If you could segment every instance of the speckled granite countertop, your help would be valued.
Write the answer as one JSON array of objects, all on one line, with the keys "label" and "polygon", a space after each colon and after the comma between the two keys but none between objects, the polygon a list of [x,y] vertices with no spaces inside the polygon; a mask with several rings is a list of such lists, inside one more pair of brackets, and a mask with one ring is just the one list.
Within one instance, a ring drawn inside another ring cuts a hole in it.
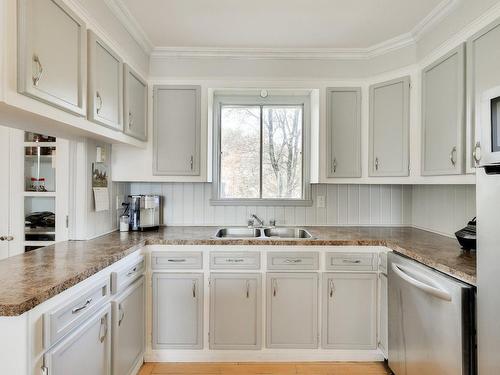
[{"label": "speckled granite countertop", "polygon": [[20,315],[41,303],[96,273],[147,244],[186,245],[277,245],[320,246],[349,245],[358,246],[363,245],[386,246],[395,251],[463,281],[475,285],[476,281],[476,253],[463,252],[455,239],[412,228],[378,227],[306,227],[315,238],[308,240],[283,240],[271,239],[229,240],[213,239],[216,227],[166,227],[157,232],[139,233],[122,233],[116,232],[88,241],[73,241],[63,242],[0,261],[0,316],[11,316]]}]

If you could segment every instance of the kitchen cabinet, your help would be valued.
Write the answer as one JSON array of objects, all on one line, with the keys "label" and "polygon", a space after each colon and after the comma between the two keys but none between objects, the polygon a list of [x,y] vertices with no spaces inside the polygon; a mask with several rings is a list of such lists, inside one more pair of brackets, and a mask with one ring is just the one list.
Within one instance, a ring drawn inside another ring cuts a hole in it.
[{"label": "kitchen cabinet", "polygon": [[45,353],[44,358],[45,373],[52,375],[85,375],[89,374],[98,375],[111,375],[111,348],[110,321],[111,312],[109,304],[107,306],[96,313],[65,338]]},{"label": "kitchen cabinet", "polygon": [[480,116],[481,96],[484,91],[488,90],[500,85],[500,71],[498,68],[498,61],[500,61],[500,50],[497,48],[500,43],[500,20],[496,20],[469,38],[467,42],[467,62],[466,66],[467,72],[467,125],[466,162],[467,172],[473,172],[476,164],[480,158],[480,148],[481,144],[480,129]]},{"label": "kitchen cabinet", "polygon": [[322,344],[323,348],[346,349],[375,349],[377,345],[377,275],[373,273],[337,273],[323,273],[323,321]]},{"label": "kitchen cabinet", "polygon": [[200,144],[201,122],[201,86],[160,85],[154,87],[153,112],[154,110],[153,129],[153,175],[198,176],[200,172]]},{"label": "kitchen cabinet", "polygon": [[88,35],[88,119],[96,123],[118,130],[123,130],[123,100],[123,64],[122,59],[93,32],[89,30]]},{"label": "kitchen cabinet", "polygon": [[318,348],[318,273],[267,273],[266,339],[268,348]]},{"label": "kitchen cabinet", "polygon": [[144,277],[142,277],[130,286],[112,302],[112,371],[113,375],[129,375],[142,359],[144,350],[145,336],[145,298]]},{"label": "kitchen cabinet", "polygon": [[18,0],[18,91],[23,94],[78,115],[84,116],[86,111],[85,89],[86,81],[86,24],[60,0]]},{"label": "kitchen cabinet", "polygon": [[422,175],[449,175],[460,174],[464,173],[465,152],[464,147],[465,115],[464,111],[465,107],[465,51],[463,43],[430,65],[424,68],[422,74]]},{"label": "kitchen cabinet", "polygon": [[124,133],[141,140],[147,140],[147,132],[148,120],[147,116],[148,100],[148,89],[147,82],[127,64],[124,64]]},{"label": "kitchen cabinet", "polygon": [[369,176],[409,176],[409,111],[410,89],[410,77],[406,76],[370,86],[369,136]]},{"label": "kitchen cabinet", "polygon": [[380,273],[379,276],[379,316],[378,335],[379,337],[378,342],[378,346],[383,353],[386,359],[388,356],[388,288],[388,284],[387,275]]},{"label": "kitchen cabinet", "polygon": [[260,349],[261,345],[261,275],[253,273],[219,273],[210,275],[210,349]]},{"label": "kitchen cabinet", "polygon": [[327,177],[361,177],[361,89],[357,87],[335,88],[331,87],[326,89],[327,133]]},{"label": "kitchen cabinet", "polygon": [[153,349],[160,349],[174,348],[178,349],[201,349],[203,345],[203,274],[187,273],[153,273]]}]

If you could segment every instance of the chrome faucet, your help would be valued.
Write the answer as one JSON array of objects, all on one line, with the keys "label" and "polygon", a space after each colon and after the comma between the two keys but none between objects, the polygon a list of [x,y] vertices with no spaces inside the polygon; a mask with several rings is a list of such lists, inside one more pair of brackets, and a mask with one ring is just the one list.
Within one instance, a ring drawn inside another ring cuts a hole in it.
[{"label": "chrome faucet", "polygon": [[255,214],[251,214],[251,219],[256,220],[259,225],[259,227],[264,227],[264,221]]}]

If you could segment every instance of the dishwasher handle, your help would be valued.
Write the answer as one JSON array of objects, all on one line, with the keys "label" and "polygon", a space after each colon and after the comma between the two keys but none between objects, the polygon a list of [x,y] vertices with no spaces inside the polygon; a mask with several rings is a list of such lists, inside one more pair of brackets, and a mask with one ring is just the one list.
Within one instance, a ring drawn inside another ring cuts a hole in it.
[{"label": "dishwasher handle", "polygon": [[[410,276],[404,271],[404,267],[399,266],[392,262],[392,268],[395,273],[401,278],[410,284],[423,291],[431,295],[443,300],[447,301],[451,301],[452,299],[451,295],[446,291],[434,286],[429,285]],[[427,278],[426,276],[422,275],[423,278]]]}]

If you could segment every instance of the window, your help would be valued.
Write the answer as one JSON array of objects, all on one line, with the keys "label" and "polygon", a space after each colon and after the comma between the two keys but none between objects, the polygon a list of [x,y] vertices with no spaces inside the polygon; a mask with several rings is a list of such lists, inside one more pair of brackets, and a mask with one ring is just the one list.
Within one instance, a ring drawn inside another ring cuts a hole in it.
[{"label": "window", "polygon": [[214,110],[215,118],[215,127],[214,138],[216,142],[214,164],[215,177],[213,202],[217,204],[310,204],[307,161],[309,147],[307,147],[308,131],[308,97],[287,97],[265,98],[241,96],[227,97],[216,97]]}]

